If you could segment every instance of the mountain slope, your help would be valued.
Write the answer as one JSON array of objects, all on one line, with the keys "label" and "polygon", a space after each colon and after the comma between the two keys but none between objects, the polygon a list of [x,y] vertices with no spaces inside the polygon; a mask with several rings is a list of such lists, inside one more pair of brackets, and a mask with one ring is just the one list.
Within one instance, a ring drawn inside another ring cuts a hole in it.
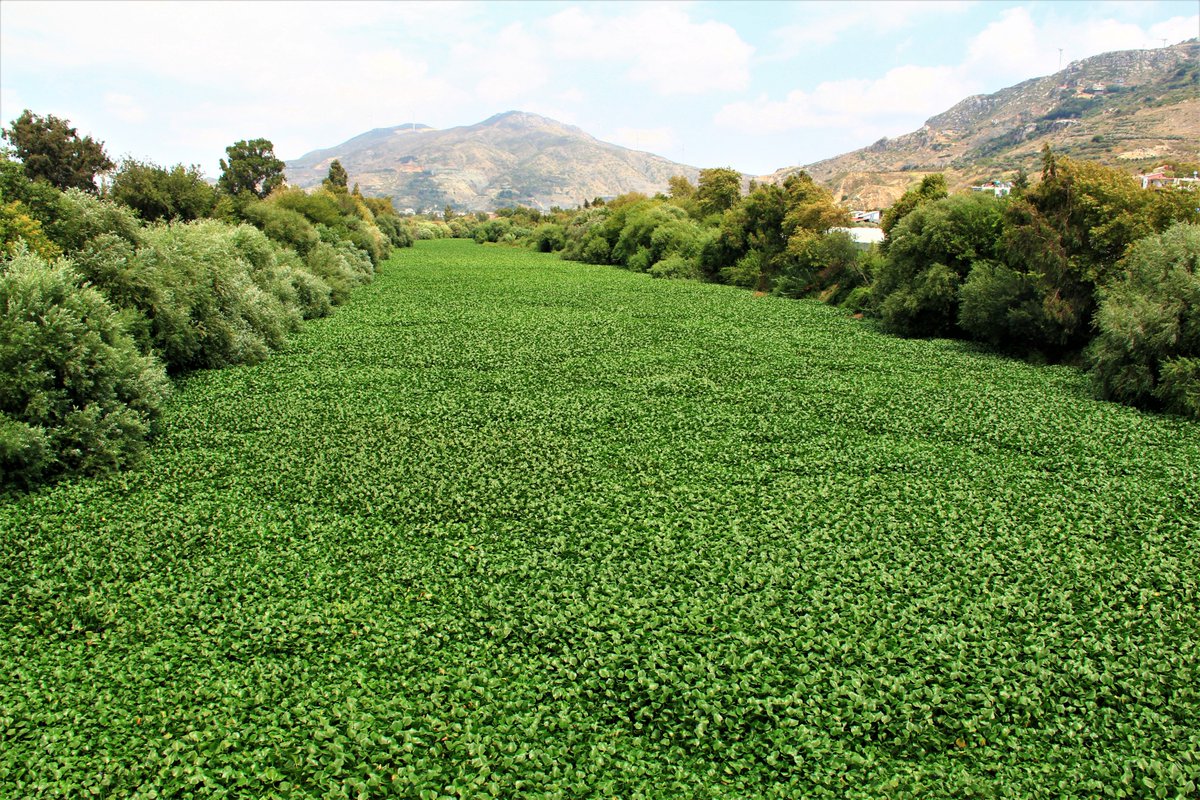
[{"label": "mountain slope", "polygon": [[[1021,167],[1034,174],[1040,169],[1040,153],[1044,143],[1067,155],[1135,169],[1167,161],[1200,161],[1200,41],[1193,40],[1160,49],[1111,52],[1073,63],[1054,75],[1029,80],[995,93],[968,97],[947,111],[930,118],[921,129],[894,139],[883,138],[871,146],[802,167],[815,179],[831,187],[837,198],[857,207],[886,207],[911,184],[930,172],[943,172],[955,188],[1014,173]],[[777,182],[802,168],[789,166],[764,179]]]},{"label": "mountain slope", "polygon": [[510,111],[473,125],[442,130],[411,124],[373,130],[332,148],[314,151],[286,164],[288,182],[305,188],[317,185],[326,177],[330,163],[337,158],[364,194],[391,197],[398,208],[437,209],[449,204],[460,210],[486,210],[518,204],[537,208],[572,207],[592,198],[637,191],[649,194],[666,190],[669,177],[682,174],[694,182],[699,170],[651,154],[628,149],[597,140],[580,129],[534,114]]}]

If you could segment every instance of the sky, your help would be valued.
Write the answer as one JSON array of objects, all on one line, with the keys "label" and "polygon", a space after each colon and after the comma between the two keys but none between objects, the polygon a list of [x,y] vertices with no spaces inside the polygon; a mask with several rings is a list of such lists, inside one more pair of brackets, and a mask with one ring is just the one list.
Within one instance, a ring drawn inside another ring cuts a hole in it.
[{"label": "sky", "polygon": [[111,158],[197,166],[215,178],[225,147],[240,139],[268,138],[280,158],[291,159],[373,129],[417,121],[440,129],[473,124],[502,111],[525,110],[572,124],[600,139],[701,167],[728,166],[756,176],[826,158],[909,132],[970,94],[989,93],[1101,52],[1153,48],[1200,36],[1197,0],[1006,2],[999,0],[919,2],[430,2],[44,2],[0,0],[0,119],[6,127],[26,109],[67,119],[80,133],[102,141]]}]

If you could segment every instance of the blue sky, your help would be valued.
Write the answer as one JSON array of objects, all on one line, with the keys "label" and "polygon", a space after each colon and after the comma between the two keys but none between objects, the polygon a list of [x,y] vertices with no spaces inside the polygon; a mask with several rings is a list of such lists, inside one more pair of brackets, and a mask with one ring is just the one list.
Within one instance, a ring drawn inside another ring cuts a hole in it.
[{"label": "blue sky", "polygon": [[0,0],[0,118],[7,126],[24,108],[69,119],[79,130],[105,142],[109,156],[198,165],[214,177],[226,145],[243,138],[267,137],[283,159],[337,144],[369,129],[416,121],[442,128],[471,124],[503,111],[519,108],[577,125],[596,137],[701,167],[728,166],[756,175],[828,157],[912,130],[964,97],[1054,72],[1074,60],[1110,50],[1160,47],[1200,35],[1197,0],[1116,2],[905,2],[435,2],[172,2],[35,2]]}]

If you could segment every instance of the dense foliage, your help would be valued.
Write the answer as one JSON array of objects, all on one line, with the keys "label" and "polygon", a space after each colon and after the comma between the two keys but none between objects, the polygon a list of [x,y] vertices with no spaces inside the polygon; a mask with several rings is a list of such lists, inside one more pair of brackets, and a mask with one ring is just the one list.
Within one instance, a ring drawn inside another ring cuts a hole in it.
[{"label": "dense foliage", "polygon": [[1094,377],[1103,395],[1139,405],[1163,406],[1175,412],[1200,418],[1200,225],[1179,223],[1161,234],[1137,241],[1119,265],[1123,268],[1101,289],[1099,310],[1096,317],[1097,334],[1088,351]]},{"label": "dense foliage", "polygon": [[128,464],[141,452],[163,388],[145,376],[157,369],[177,376],[196,369],[255,363],[282,346],[303,320],[324,316],[370,279],[393,247],[410,246],[418,233],[415,223],[402,221],[389,203],[337,188],[310,193],[281,187],[283,168],[265,139],[231,145],[219,189],[208,186],[196,168],[164,168],[126,158],[104,193],[97,193],[93,171],[77,182],[56,180],[58,173],[82,174],[78,152],[92,153],[91,168],[109,167],[101,147],[51,116],[45,120],[26,113],[6,133],[18,146],[0,160],[0,270],[8,271],[6,320],[6,338],[0,381],[4,385],[3,472],[0,483],[22,485],[63,472],[96,470]]},{"label": "dense foliage", "polygon": [[0,796],[573,797],[1047,798],[1194,797],[1200,776],[1199,495],[1200,431],[1194,423],[1092,400],[1080,372],[985,355],[969,344],[886,337],[821,305],[565,262],[526,251],[436,240],[405,251],[339,314],[305,327],[280,354],[252,368],[196,373],[165,409],[165,433],[142,469],[101,480],[72,480],[0,502],[0,625]]},{"label": "dense foliage", "polygon": [[122,324],[117,312],[99,291],[84,284],[82,278],[66,260],[49,264],[35,254],[21,254],[0,264],[0,484],[28,485],[63,471],[98,472],[128,464],[138,457],[169,388],[160,362],[140,352]]},{"label": "dense foliage", "polygon": [[97,175],[110,169],[114,166],[104,151],[102,142],[95,141],[89,136],[79,137],[75,129],[68,122],[53,115],[39,116],[27,109],[1,133],[13,146],[17,157],[22,161],[25,172],[30,179],[43,181],[58,189],[78,189],[91,192],[96,192],[95,179]]},{"label": "dense foliage", "polygon": [[[882,215],[883,244],[867,248],[856,244],[845,230],[850,217],[803,171],[775,184],[755,185],[743,197],[739,174],[729,169],[701,170],[698,187],[681,177],[671,179],[669,196],[625,195],[570,211],[557,209],[546,215],[527,209],[509,209],[505,217],[472,222],[465,233],[480,242],[516,242],[572,260],[614,265],[664,278],[692,278],[736,285],[790,297],[816,297],[854,313],[876,316],[885,330],[904,336],[944,336],[972,339],[1006,353],[1038,360],[1077,362],[1103,321],[1097,311],[1103,286],[1119,277],[1119,262],[1138,243],[1178,222],[1200,224],[1200,215],[1194,191],[1143,191],[1129,175],[1100,165],[1059,157],[1046,149],[1042,180],[1031,188],[1026,177],[1019,174],[1012,197],[999,198],[990,192],[949,195],[943,175],[926,175]],[[1094,351],[1108,355],[1091,359],[1094,380],[1104,396],[1195,416],[1200,372],[1189,356],[1153,356],[1144,345],[1128,346],[1118,358],[1112,337]],[[1119,361],[1122,378],[1101,374]],[[1131,386],[1135,372],[1139,388],[1118,389],[1113,381]]]}]

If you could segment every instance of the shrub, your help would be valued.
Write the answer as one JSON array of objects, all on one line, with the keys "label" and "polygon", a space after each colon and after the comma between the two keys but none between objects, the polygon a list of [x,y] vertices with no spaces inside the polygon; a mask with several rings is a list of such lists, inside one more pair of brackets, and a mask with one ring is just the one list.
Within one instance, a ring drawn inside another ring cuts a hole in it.
[{"label": "shrub", "polygon": [[1049,337],[1049,323],[1043,311],[1043,305],[1035,285],[1023,274],[1001,263],[989,260],[974,263],[961,289],[958,325],[972,338],[1005,349],[1037,347]]},{"label": "shrub", "polygon": [[880,308],[884,325],[889,331],[906,336],[942,336],[950,334],[957,298],[959,279],[957,273],[945,265],[936,263],[921,271],[909,282],[887,295]]},{"label": "shrub", "polygon": [[367,282],[367,278],[362,272],[362,257],[356,248],[337,247],[321,242],[304,259],[304,266],[309,273],[322,280],[330,288],[330,301],[334,306],[346,302],[355,287]]},{"label": "shrub", "polygon": [[678,279],[692,279],[699,280],[703,278],[703,274],[695,258],[689,258],[676,253],[654,264],[649,270],[649,274],[655,278]]},{"label": "shrub", "polygon": [[28,485],[61,472],[101,472],[137,461],[169,387],[161,363],[141,353],[123,327],[118,313],[97,290],[88,286],[67,260],[51,264],[34,254],[24,253],[0,265],[0,405],[0,485]]},{"label": "shrub", "polygon": [[168,170],[153,164],[126,159],[112,178],[111,199],[135,210],[144,221],[172,220],[189,221],[207,216],[212,212],[217,196],[215,189],[205,181],[198,167],[175,166]]},{"label": "shrub", "polygon": [[909,336],[954,334],[958,318],[958,287],[977,261],[994,259],[1004,206],[993,195],[974,193],[920,203],[899,221],[890,232],[887,255],[873,288],[873,302],[880,310],[885,328],[892,332]]},{"label": "shrub", "polygon": [[307,255],[321,240],[316,230],[306,217],[299,212],[264,201],[256,201],[246,205],[242,210],[243,218],[255,226],[273,240],[294,249],[300,256]]},{"label": "shrub", "polygon": [[48,235],[68,254],[83,247],[89,240],[103,234],[112,234],[136,245],[140,238],[141,224],[132,209],[73,188],[63,193],[58,204],[58,213],[48,229]]},{"label": "shrub", "polygon": [[533,230],[530,239],[532,248],[540,252],[552,252],[561,250],[564,246],[565,242],[564,230],[563,226],[553,223],[542,223]]},{"label": "shrub", "polygon": [[386,236],[393,247],[410,247],[414,244],[411,232],[401,219],[394,214],[383,214],[377,216],[376,223],[381,232]]},{"label": "shrub", "polygon": [[[151,320],[151,342],[172,373],[260,361],[272,350],[282,345],[287,333],[296,326],[298,311],[286,305],[270,287],[265,292],[256,282],[255,268],[238,245],[239,229],[216,221],[206,220],[183,224],[157,225],[145,230],[143,245],[134,254],[131,265],[162,292],[158,307],[141,309]],[[259,276],[259,281],[271,285],[273,278]]]},{"label": "shrub", "polygon": [[45,259],[53,259],[62,253],[60,247],[47,237],[39,220],[33,217],[20,199],[9,202],[0,202],[0,255],[15,255],[20,249],[23,243],[26,247]]},{"label": "shrub", "polygon": [[1160,234],[1150,236],[1135,243],[1120,264],[1124,271],[1099,290],[1100,302],[1095,321],[1097,333],[1086,354],[1093,380],[1101,396],[1138,405],[1163,407],[1181,414],[1200,417],[1200,268],[1200,225],[1179,223]]}]

